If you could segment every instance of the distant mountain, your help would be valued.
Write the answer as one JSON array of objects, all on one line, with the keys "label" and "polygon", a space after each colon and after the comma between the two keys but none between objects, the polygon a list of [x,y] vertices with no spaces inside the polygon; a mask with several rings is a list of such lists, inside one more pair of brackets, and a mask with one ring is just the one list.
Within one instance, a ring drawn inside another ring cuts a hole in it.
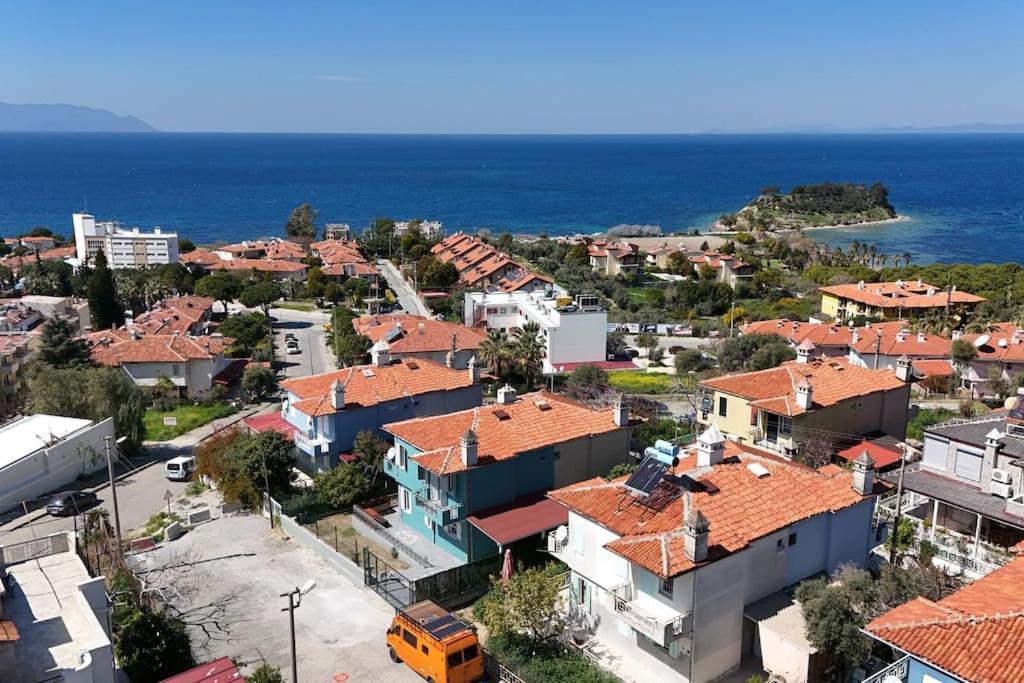
[{"label": "distant mountain", "polygon": [[735,129],[731,130],[713,129],[705,132],[716,134],[879,134],[944,133],[1024,133],[1024,123],[1004,124],[977,123],[972,123],[936,126],[895,126],[852,128],[825,124],[819,125],[797,125],[750,129]]},{"label": "distant mountain", "polygon": [[18,104],[0,103],[0,132],[122,132],[126,133],[157,132],[156,128],[133,116],[119,116],[109,111],[82,106],[62,104]]}]

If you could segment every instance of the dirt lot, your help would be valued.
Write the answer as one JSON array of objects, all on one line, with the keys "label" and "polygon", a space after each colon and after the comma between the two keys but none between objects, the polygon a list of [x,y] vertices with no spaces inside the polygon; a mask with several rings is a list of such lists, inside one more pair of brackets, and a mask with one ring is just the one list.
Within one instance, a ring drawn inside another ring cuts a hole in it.
[{"label": "dirt lot", "polygon": [[[156,570],[161,567],[182,565],[181,569],[148,572],[153,588],[179,594],[184,604],[203,605],[228,597],[230,605],[225,619],[230,625],[228,634],[220,634],[203,647],[197,647],[197,656],[204,660],[224,656],[256,666],[264,662],[281,667],[286,680],[291,680],[289,633],[287,599],[278,596],[312,579],[317,583],[295,612],[299,680],[305,683],[333,683],[337,680],[358,681],[420,681],[407,667],[390,663],[383,639],[393,611],[371,591],[353,585],[308,550],[278,532],[269,530],[267,520],[258,516],[242,515],[221,518],[201,525],[178,540],[143,555],[142,569]],[[203,639],[198,631],[192,635],[197,644]]]},{"label": "dirt lot", "polygon": [[340,513],[320,519],[316,522],[305,525],[308,530],[329,546],[349,557],[357,557],[363,547],[367,547],[379,557],[385,558],[394,569],[403,570],[410,566],[400,558],[392,558],[388,549],[361,535],[353,528],[351,523],[352,515],[347,513]]}]

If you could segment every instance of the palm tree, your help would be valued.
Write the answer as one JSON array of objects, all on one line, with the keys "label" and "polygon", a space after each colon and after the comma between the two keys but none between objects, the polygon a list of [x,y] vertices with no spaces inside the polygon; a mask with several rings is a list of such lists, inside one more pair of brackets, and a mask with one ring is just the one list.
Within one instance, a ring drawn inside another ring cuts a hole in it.
[{"label": "palm tree", "polygon": [[516,330],[511,351],[519,367],[527,382],[528,387],[532,387],[535,379],[540,373],[543,366],[543,361],[545,354],[545,347],[539,336],[540,328],[535,322],[529,322]]},{"label": "palm tree", "polygon": [[509,340],[506,334],[499,330],[493,329],[488,331],[486,338],[482,340],[478,349],[478,355],[480,359],[494,375],[500,378],[505,377],[510,348]]},{"label": "palm tree", "polygon": [[909,266],[912,257],[911,253],[905,251],[902,255],[903,260],[905,266]]}]

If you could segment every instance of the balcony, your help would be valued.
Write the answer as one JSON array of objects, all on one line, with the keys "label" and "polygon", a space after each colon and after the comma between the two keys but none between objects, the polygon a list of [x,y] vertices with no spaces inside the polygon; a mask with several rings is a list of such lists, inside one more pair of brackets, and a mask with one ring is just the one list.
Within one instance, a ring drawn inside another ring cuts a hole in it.
[{"label": "balcony", "polygon": [[660,646],[664,647],[690,630],[691,625],[690,614],[684,614],[644,593],[638,593],[630,598],[628,586],[621,586],[609,591],[613,594],[615,612],[636,631],[648,637]]},{"label": "balcony", "polygon": [[294,434],[294,441],[299,448],[311,456],[316,456],[321,455],[329,449],[330,441],[323,436],[311,437],[297,430]]},{"label": "balcony", "polygon": [[426,486],[413,492],[417,505],[435,517],[436,521],[443,525],[449,524],[458,518],[459,504],[449,498],[443,493]]},{"label": "balcony", "polygon": [[909,677],[910,659],[908,655],[904,657],[869,676],[863,679],[861,683],[880,683],[892,681],[894,679],[905,683]]}]

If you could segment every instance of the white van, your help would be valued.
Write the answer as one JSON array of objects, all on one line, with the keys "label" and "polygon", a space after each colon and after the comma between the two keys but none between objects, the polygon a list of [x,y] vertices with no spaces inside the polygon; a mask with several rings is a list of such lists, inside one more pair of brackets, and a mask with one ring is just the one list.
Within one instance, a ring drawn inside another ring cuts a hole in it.
[{"label": "white van", "polygon": [[165,469],[165,475],[167,479],[172,480],[182,481],[190,479],[196,467],[196,462],[194,457],[190,456],[179,456],[171,459],[167,461]]}]

